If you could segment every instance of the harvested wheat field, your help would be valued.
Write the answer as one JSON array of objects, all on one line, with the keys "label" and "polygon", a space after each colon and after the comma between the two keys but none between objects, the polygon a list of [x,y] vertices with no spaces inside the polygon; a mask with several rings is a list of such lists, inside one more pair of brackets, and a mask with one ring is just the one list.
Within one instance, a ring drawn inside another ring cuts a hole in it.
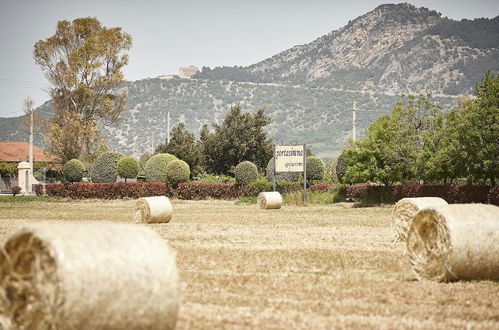
[{"label": "harvested wheat field", "polygon": [[[256,206],[224,201],[186,201],[172,200],[173,216],[170,223],[143,224],[154,229],[176,250],[183,297],[177,323],[178,329],[234,329],[247,328],[270,329],[299,328],[322,329],[329,328],[454,328],[499,329],[499,281],[461,281],[450,283],[416,281],[410,270],[405,243],[392,243],[393,233],[390,225],[392,208],[351,208],[351,204],[315,205],[306,207],[286,206],[277,210],[261,210]],[[0,202],[0,238],[4,239],[7,234],[29,223],[47,220],[69,220],[133,222],[134,200],[106,201],[47,201],[19,203]]]}]

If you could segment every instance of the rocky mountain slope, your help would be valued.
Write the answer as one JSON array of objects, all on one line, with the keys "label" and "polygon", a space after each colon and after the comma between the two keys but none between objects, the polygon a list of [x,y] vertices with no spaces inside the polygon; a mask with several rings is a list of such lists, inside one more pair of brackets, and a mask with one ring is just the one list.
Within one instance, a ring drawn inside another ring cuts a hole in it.
[{"label": "rocky mountain slope", "polygon": [[342,28],[327,34],[308,44],[295,46],[270,58],[245,68],[216,68],[212,70],[203,70],[200,77],[221,79],[228,78],[242,81],[267,82],[284,82],[305,85],[389,92],[395,94],[429,92],[436,94],[452,94],[469,93],[474,84],[486,70],[499,71],[499,16],[491,20],[483,19],[456,21],[441,17],[439,13],[423,8],[417,8],[408,4],[389,4],[379,6],[374,10],[357,18]]},{"label": "rocky mountain slope", "polygon": [[[102,127],[111,148],[137,156],[163,142],[166,137],[167,113],[170,112],[172,127],[182,121],[191,131],[198,132],[203,124],[221,123],[231,104],[241,103],[244,109],[253,110],[264,106],[273,123],[267,128],[276,143],[308,143],[314,152],[323,158],[331,158],[347,145],[352,129],[351,109],[355,100],[357,108],[357,131],[361,134],[379,115],[389,112],[400,98],[400,93],[433,93],[435,101],[447,109],[454,106],[458,94],[471,92],[474,84],[486,70],[499,71],[499,18],[455,21],[444,18],[434,11],[405,4],[382,6],[350,22],[345,27],[327,34],[308,44],[297,46],[248,67],[205,68],[191,80],[173,76],[135,81],[127,84],[129,97],[122,121],[117,127]],[[21,140],[25,134],[15,126],[18,118],[0,118],[0,140]],[[49,105],[45,103],[43,113],[49,111]]]}]

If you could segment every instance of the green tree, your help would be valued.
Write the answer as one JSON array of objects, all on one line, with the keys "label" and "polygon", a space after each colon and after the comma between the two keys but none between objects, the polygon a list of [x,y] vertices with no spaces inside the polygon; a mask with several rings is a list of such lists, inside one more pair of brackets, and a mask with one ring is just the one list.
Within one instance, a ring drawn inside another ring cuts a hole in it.
[{"label": "green tree", "polygon": [[366,137],[353,145],[347,152],[347,168],[344,179],[347,182],[380,182],[386,185],[398,182],[405,183],[417,180],[417,161],[424,145],[424,134],[434,131],[435,121],[439,115],[440,107],[430,101],[430,95],[422,95],[416,96],[405,96],[403,101],[398,102],[391,114],[380,116],[367,130]]},{"label": "green tree", "polygon": [[117,169],[118,175],[122,178],[124,178],[126,183],[128,178],[133,178],[137,177],[138,171],[138,161],[133,157],[127,156],[119,159],[117,163]]},{"label": "green tree", "polygon": [[88,17],[75,19],[71,22],[64,20],[58,22],[55,34],[45,40],[38,41],[34,47],[34,60],[42,69],[50,84],[49,92],[53,100],[55,115],[48,135],[49,149],[64,161],[73,158],[94,154],[102,151],[103,140],[100,136],[97,123],[116,124],[125,106],[126,92],[117,92],[115,88],[124,82],[123,68],[128,62],[127,52],[131,46],[132,42],[130,35],[121,31],[120,27],[106,28],[95,18]]},{"label": "green tree", "polygon": [[82,180],[85,169],[84,165],[80,160],[76,159],[72,159],[65,163],[63,167],[63,173],[65,180],[72,183],[75,182],[79,182]]},{"label": "green tree", "polygon": [[426,136],[425,143],[419,163],[420,171],[425,179],[429,181],[442,181],[447,184],[448,179],[454,180],[461,178],[465,178],[469,184],[475,183],[495,185],[499,174],[499,74],[493,74],[486,72],[484,77],[476,84],[476,99],[465,99],[458,108],[439,118],[437,128],[433,133]]},{"label": "green tree", "polygon": [[270,118],[266,117],[263,109],[259,109],[254,115],[248,112],[244,112],[239,105],[232,106],[221,125],[214,125],[215,133],[204,133],[203,151],[205,159],[205,163],[208,171],[215,174],[226,174],[238,164],[243,161],[250,161],[256,165],[260,169],[265,167],[272,156],[272,143],[264,129],[270,122]]},{"label": "green tree", "polygon": [[156,153],[169,153],[186,162],[189,166],[191,170],[191,174],[194,176],[203,172],[202,161],[202,150],[201,145],[195,138],[194,134],[188,131],[183,123],[179,123],[176,127],[172,128],[169,144],[167,140],[156,148]]}]

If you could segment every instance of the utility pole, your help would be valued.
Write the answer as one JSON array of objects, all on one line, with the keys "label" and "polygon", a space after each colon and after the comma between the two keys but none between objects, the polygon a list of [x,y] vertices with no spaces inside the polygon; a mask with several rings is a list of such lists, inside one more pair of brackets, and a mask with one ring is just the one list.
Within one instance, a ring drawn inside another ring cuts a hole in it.
[{"label": "utility pole", "polygon": [[33,170],[33,126],[34,128],[33,119],[33,109],[31,109],[29,113],[30,113],[30,126],[29,145],[29,162],[32,172]]},{"label": "utility pole", "polygon": [[352,141],[355,142],[356,140],[356,101],[353,102],[352,117]]},{"label": "utility pole", "polygon": [[171,143],[170,142],[170,113],[168,110],[167,117],[167,144]]}]

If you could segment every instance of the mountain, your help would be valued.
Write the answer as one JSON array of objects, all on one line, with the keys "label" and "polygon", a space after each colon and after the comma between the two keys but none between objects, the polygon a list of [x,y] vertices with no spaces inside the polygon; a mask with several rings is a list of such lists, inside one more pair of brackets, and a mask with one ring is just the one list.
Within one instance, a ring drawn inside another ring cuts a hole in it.
[{"label": "mountain", "polygon": [[430,92],[434,94],[451,94],[470,93],[475,81],[479,79],[487,69],[499,71],[499,16],[491,20],[483,19],[456,21],[441,17],[439,13],[423,8],[417,8],[408,4],[389,4],[379,6],[372,11],[351,21],[342,28],[327,34],[308,44],[295,46],[270,58],[245,68],[216,68],[212,70],[203,70],[199,77],[259,82],[283,82],[303,85],[388,92],[396,94]]},{"label": "mountain", "polygon": [[[130,82],[125,85],[129,96],[126,109],[118,126],[102,128],[111,148],[137,156],[163,142],[166,137],[167,113],[170,112],[172,127],[182,121],[191,131],[198,132],[203,124],[221,123],[231,104],[240,103],[244,109],[253,111],[263,106],[273,122],[267,128],[275,143],[308,143],[314,153],[324,158],[331,158],[347,145],[352,129],[351,109],[355,101],[357,112],[357,131],[362,133],[379,115],[390,112],[402,93],[433,93],[433,100],[447,109],[454,107],[459,94],[471,93],[475,82],[481,78],[486,70],[499,71],[499,18],[456,21],[441,17],[437,12],[404,4],[380,6],[368,13],[355,19],[342,28],[327,34],[308,44],[296,46],[248,67],[229,67],[205,68],[191,79],[167,76]],[[24,133],[16,127],[19,118],[0,118],[0,140],[20,140]],[[43,106],[43,113],[50,112],[48,103]]]}]

